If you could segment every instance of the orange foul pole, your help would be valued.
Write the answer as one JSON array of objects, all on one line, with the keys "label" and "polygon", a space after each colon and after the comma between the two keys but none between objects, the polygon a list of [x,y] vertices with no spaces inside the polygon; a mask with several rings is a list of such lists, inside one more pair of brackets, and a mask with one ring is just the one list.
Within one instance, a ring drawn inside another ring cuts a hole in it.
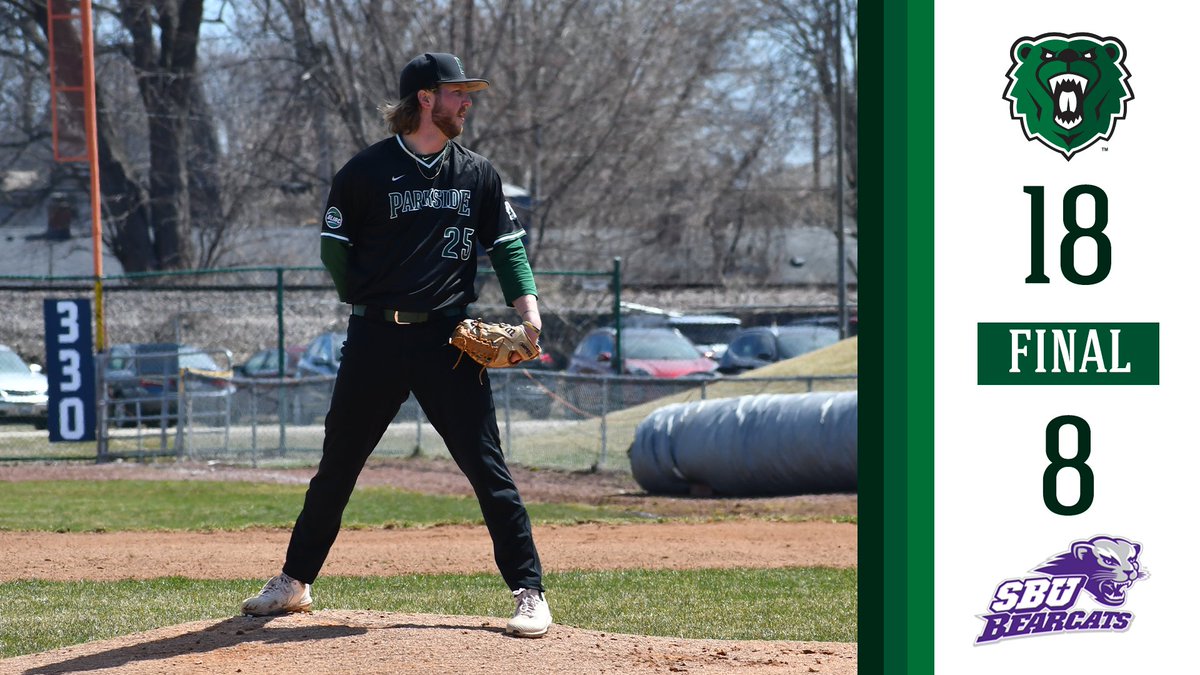
[{"label": "orange foul pole", "polygon": [[93,34],[91,0],[82,0],[80,4],[81,14],[81,31],[85,104],[85,127],[88,159],[90,170],[90,196],[92,219],[92,234],[94,277],[94,291],[95,333],[96,349],[103,352],[106,348],[106,336],[104,326],[103,295],[102,279],[103,273],[101,200],[98,149]]}]

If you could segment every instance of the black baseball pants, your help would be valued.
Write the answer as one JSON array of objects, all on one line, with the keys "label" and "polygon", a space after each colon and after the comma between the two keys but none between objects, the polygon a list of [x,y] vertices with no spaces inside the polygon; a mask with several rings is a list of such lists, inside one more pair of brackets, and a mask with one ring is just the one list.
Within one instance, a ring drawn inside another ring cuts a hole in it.
[{"label": "black baseball pants", "polygon": [[410,392],[414,395],[474,490],[492,540],[497,565],[509,589],[531,588],[543,590],[540,560],[533,541],[530,520],[503,457],[489,379],[476,363],[466,356],[455,366],[461,352],[446,342],[457,319],[437,318],[425,323],[398,325],[370,317],[350,316],[347,337],[326,420],[323,454],[316,474],[310,482],[302,510],[294,526],[283,571],[293,578],[309,584],[317,577],[338,534],[344,509],[365,463]]}]

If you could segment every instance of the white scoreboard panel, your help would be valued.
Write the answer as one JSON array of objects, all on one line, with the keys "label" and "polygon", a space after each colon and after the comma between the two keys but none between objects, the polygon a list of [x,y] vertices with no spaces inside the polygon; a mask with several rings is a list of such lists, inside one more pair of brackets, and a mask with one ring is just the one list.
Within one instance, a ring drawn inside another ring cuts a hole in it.
[{"label": "white scoreboard panel", "polygon": [[1196,359],[1200,314],[1192,300],[1200,286],[1200,224],[1196,212],[1200,139],[1192,130],[1200,89],[1191,84],[1200,6],[1170,2],[1049,3],[1021,0],[1002,4],[935,2],[934,115],[934,467],[934,658],[937,673],[1163,672],[1190,661],[1194,628],[1189,620],[1200,548],[1193,526],[1200,487],[1200,453],[1196,453],[1200,371]]}]

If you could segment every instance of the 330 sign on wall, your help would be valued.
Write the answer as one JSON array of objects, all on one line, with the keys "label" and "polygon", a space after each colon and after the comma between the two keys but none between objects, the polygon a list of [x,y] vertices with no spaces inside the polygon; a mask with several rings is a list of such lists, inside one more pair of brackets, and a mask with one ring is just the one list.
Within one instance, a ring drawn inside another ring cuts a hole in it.
[{"label": "330 sign on wall", "polygon": [[95,439],[95,379],[90,304],[87,300],[65,300],[45,299],[44,304],[46,359],[46,372],[49,384],[48,424],[51,442],[72,441],[89,441]]}]

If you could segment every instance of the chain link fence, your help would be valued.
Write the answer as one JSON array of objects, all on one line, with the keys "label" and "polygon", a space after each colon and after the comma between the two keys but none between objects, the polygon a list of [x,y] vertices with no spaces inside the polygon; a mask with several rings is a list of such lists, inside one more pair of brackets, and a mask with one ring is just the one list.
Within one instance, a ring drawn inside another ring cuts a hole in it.
[{"label": "chain link fence", "polygon": [[[177,381],[172,376],[134,411],[128,399],[106,399],[103,403],[108,411],[102,424],[101,459],[142,459],[162,456],[256,466],[313,464],[319,459],[324,438],[323,420],[335,378],[234,378],[228,381],[209,373],[182,372],[178,397],[170,387]],[[765,393],[795,393],[819,390],[856,390],[856,377],[716,378],[659,379],[623,376],[594,376],[516,368],[489,371],[503,447],[510,462],[533,467],[573,470],[630,470],[627,455],[637,424],[656,408],[673,403]],[[413,397],[404,403],[374,453],[379,457],[449,457],[448,451]]]},{"label": "chain link fence", "polygon": [[[241,377],[236,367],[263,349],[301,350],[324,334],[345,332],[349,311],[338,299],[325,269],[318,267],[272,267],[121,275],[103,279],[100,304],[92,277],[0,277],[0,309],[6,316],[0,339],[35,363],[44,363],[43,299],[88,298],[102,309],[104,347],[97,357],[97,384],[106,380],[110,354],[150,343],[185,345],[213,357],[218,375],[205,374],[205,367],[161,374],[160,391],[171,391],[175,404],[116,402],[108,385],[97,386],[102,441],[91,449],[103,458],[143,458],[162,456],[257,464],[315,462],[322,444],[324,415],[334,379],[332,374],[291,377]],[[669,402],[758,393],[857,388],[855,377],[766,379],[726,378],[672,380],[632,377],[574,375],[551,369],[518,368],[490,371],[504,447],[511,460],[526,465],[576,469],[629,467],[625,454],[637,423],[655,407]],[[608,271],[537,271],[543,321],[543,350],[560,369],[580,339],[595,327],[614,325],[621,292],[620,260]],[[441,440],[411,398],[403,407],[376,452],[383,456],[447,455]],[[515,320],[490,269],[480,268],[478,301],[469,308],[471,315],[496,320]],[[56,443],[47,450],[44,432],[0,452],[0,459],[77,458],[84,449]]]},{"label": "chain link fence", "polygon": [[[0,308],[7,320],[0,330],[0,343],[8,345],[32,363],[44,363],[43,299],[86,298],[101,309],[103,330],[96,330],[97,350],[119,344],[168,343],[186,344],[202,350],[228,350],[238,364],[263,348],[303,347],[322,332],[345,331],[350,309],[339,301],[327,271],[320,267],[267,267],[130,274],[104,278],[99,302],[92,277],[0,276]],[[611,322],[620,287],[619,261],[610,270],[593,271],[537,271],[545,333],[544,348],[555,355],[568,354],[579,337],[595,326]],[[490,269],[480,268],[477,281],[478,301],[468,308],[473,316],[512,322],[517,319],[514,309],[506,306],[499,285]]]}]

